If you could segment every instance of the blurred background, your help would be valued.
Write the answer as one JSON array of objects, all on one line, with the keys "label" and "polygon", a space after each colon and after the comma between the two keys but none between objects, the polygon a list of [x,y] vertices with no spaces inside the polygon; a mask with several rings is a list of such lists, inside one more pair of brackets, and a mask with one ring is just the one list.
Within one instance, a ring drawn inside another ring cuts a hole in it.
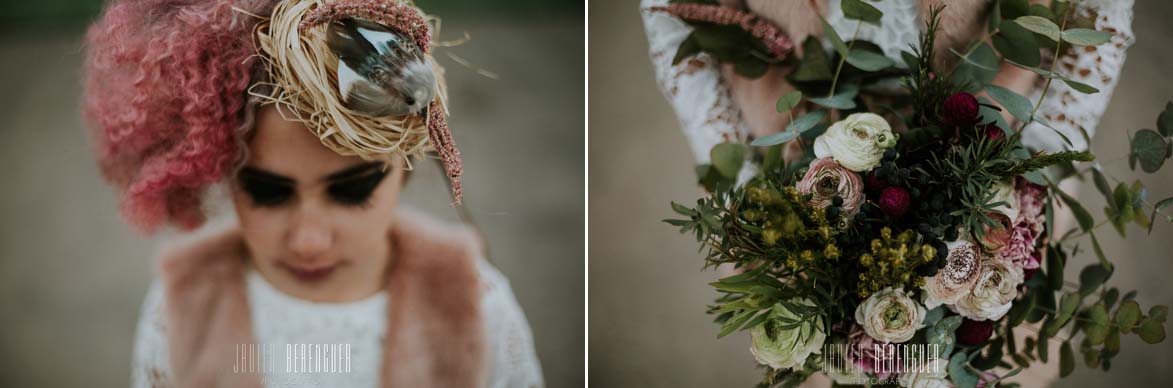
[{"label": "blurred background", "polygon": [[[589,4],[589,199],[590,203],[589,280],[589,377],[594,387],[751,387],[762,377],[749,350],[749,335],[739,334],[716,340],[717,326],[703,310],[717,294],[706,284],[716,279],[715,272],[702,272],[702,256],[694,239],[659,221],[673,216],[668,201],[691,203],[704,192],[695,184],[694,160],[672,111],[655,84],[637,1],[592,0]],[[1166,101],[1173,101],[1173,80],[1167,76],[1173,65],[1173,54],[1168,44],[1173,38],[1173,2],[1137,0],[1133,27],[1138,40],[1131,49],[1117,91],[1100,125],[1092,148],[1105,160],[1119,160],[1128,150],[1128,133],[1153,126]],[[1122,239],[1109,228],[1100,234],[1105,251],[1119,265],[1110,282],[1124,291],[1138,289],[1140,305],[1173,304],[1173,224],[1161,221],[1147,237],[1140,228],[1130,227],[1128,239]],[[1087,369],[1079,361],[1074,375],[1054,382],[1051,386],[1077,387],[1118,386],[1167,386],[1173,377],[1173,339],[1151,346],[1130,335],[1122,339],[1122,353],[1113,360],[1111,373]],[[1144,180],[1153,200],[1173,196],[1173,170],[1167,167],[1156,175],[1129,172],[1126,161],[1105,165],[1110,173],[1123,181]],[[1079,195],[1085,207],[1102,219],[1103,199],[1089,181]],[[1069,261],[1069,279],[1095,258],[1086,254]]]},{"label": "blurred background", "polygon": [[[83,29],[102,9],[102,0],[40,0],[0,2],[0,153],[0,280],[0,387],[115,387],[129,384],[132,340],[143,296],[152,278],[152,254],[165,235],[145,239],[127,228],[118,217],[116,195],[99,177],[79,113]],[[443,17],[442,41],[460,39],[466,31],[473,39],[462,46],[438,50],[437,59],[447,68],[452,128],[465,160],[465,203],[487,236],[493,263],[506,275],[531,325],[547,383],[551,388],[583,385],[584,306],[583,248],[584,167],[583,5],[581,1],[504,0],[491,2],[466,0],[417,0],[419,6]],[[442,174],[434,164],[423,163],[408,185],[403,201],[455,221]],[[493,80],[455,62],[448,52],[498,76]]]}]

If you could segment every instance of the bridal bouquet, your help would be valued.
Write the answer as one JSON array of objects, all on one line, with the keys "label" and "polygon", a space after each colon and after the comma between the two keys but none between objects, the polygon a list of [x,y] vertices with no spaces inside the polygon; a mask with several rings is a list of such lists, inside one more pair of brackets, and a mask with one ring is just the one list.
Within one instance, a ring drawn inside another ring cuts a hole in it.
[{"label": "bridal bouquet", "polygon": [[[1107,284],[1115,265],[1096,239],[1109,223],[1123,236],[1129,223],[1150,231],[1159,216],[1173,222],[1167,211],[1173,198],[1152,202],[1142,182],[1115,181],[1087,151],[1032,152],[1020,141],[1027,124],[1051,125],[1035,114],[1039,104],[990,82],[1003,61],[1033,71],[1051,82],[1064,82],[1081,93],[1097,93],[1095,88],[1069,79],[1039,57],[1043,47],[1055,54],[1109,42],[1111,36],[1070,15],[1065,1],[1050,7],[1026,7],[1025,1],[1001,0],[991,18],[988,37],[955,54],[957,65],[947,73],[933,70],[940,9],[933,10],[919,44],[903,54],[905,66],[897,66],[868,42],[844,40],[824,21],[824,30],[834,49],[828,53],[813,37],[804,43],[804,58],[786,60],[795,68],[790,81],[799,89],[780,98],[776,110],[791,117],[786,130],[745,144],[729,141],[711,149],[711,164],[698,166],[699,181],[710,194],[691,205],[671,204],[681,218],[664,221],[697,238],[706,254],[706,269],[729,263],[740,273],[710,284],[721,294],[708,310],[721,326],[718,336],[749,330],[755,360],[768,367],[761,386],[795,386],[820,369],[838,383],[927,387],[1016,386],[1002,381],[1037,363],[1059,362],[1061,376],[1071,374],[1079,353],[1085,366],[1108,370],[1125,334],[1156,344],[1165,339],[1166,306],[1141,307],[1135,295]],[[770,53],[787,48],[776,32],[745,15],[716,5],[679,2],[655,10],[674,13],[697,28],[679,49],[677,60],[706,51],[751,76],[766,64],[779,61]],[[1155,173],[1173,153],[1173,107],[1171,103],[1158,119],[1157,128],[1131,132],[1130,168]],[[1073,197],[1058,188],[1061,178],[1091,178],[1108,203],[1101,222]],[[895,77],[906,104],[887,107],[864,96]],[[842,0],[845,15],[862,23],[878,23],[880,12],[861,0]],[[1072,279],[1064,276],[1070,256],[1090,249],[1098,259]],[[1058,231],[1060,212],[1070,212],[1078,227]],[[1003,109],[1020,124],[1011,127],[1002,115]],[[1059,354],[1050,354],[1050,343],[1058,343]]]}]

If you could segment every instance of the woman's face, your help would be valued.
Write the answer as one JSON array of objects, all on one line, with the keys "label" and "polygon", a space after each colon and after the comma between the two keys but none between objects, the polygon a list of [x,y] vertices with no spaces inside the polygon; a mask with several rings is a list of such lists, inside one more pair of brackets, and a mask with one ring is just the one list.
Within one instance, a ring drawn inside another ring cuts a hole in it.
[{"label": "woman's face", "polygon": [[403,180],[402,163],[395,163],[387,169],[381,168],[389,163],[365,161],[357,157],[339,155],[324,146],[302,123],[285,120],[273,105],[258,109],[254,134],[248,145],[250,156],[232,184],[233,200],[252,263],[262,276],[279,290],[297,298],[320,302],[352,301],[371,295],[381,289],[390,253],[388,235]]}]

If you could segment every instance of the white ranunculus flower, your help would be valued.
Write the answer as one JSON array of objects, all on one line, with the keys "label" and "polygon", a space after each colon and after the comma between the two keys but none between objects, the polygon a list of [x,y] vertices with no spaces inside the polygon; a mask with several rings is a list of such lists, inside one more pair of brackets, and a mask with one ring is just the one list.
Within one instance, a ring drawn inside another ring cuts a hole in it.
[{"label": "white ranunculus flower", "polygon": [[981,263],[983,258],[977,245],[962,238],[951,242],[946,243],[948,250],[945,267],[932,277],[925,278],[923,298],[925,306],[930,309],[942,304],[954,304],[963,296],[970,292],[981,274]]},{"label": "white ranunculus flower", "polygon": [[902,387],[909,388],[950,388],[954,387],[949,380],[947,371],[948,361],[940,358],[934,358],[929,360],[924,364],[919,366],[913,367],[907,372],[900,375],[898,381]]},{"label": "white ranunculus flower", "polygon": [[888,123],[883,117],[872,113],[856,113],[830,126],[827,131],[816,139],[814,149],[817,158],[831,157],[841,165],[853,171],[860,172],[868,171],[879,165],[885,149],[893,147],[897,140]]},{"label": "white ranunculus flower", "polygon": [[[768,365],[774,369],[786,369],[803,367],[809,355],[821,353],[821,349],[826,339],[826,335],[823,330],[823,320],[820,316],[812,320],[807,320],[796,328],[782,329],[787,324],[780,319],[785,318],[792,320],[799,320],[802,316],[789,310],[780,303],[771,308],[771,317],[765,322],[755,327],[751,331],[752,344],[750,351],[759,363]],[[789,300],[790,303],[798,303],[814,307],[814,302],[809,299],[796,299]]]},{"label": "white ranunculus flower", "polygon": [[1022,269],[1005,261],[987,258],[982,261],[982,272],[972,290],[961,298],[952,306],[954,311],[967,318],[974,320],[998,320],[1008,312],[1017,293],[1017,286],[1023,282],[1024,276]]},{"label": "white ranunculus flower", "polygon": [[911,339],[917,330],[924,326],[923,321],[926,314],[925,307],[911,298],[905,291],[889,287],[872,295],[857,307],[855,314],[856,322],[862,326],[867,334],[874,339],[882,342],[897,343],[902,343]]}]

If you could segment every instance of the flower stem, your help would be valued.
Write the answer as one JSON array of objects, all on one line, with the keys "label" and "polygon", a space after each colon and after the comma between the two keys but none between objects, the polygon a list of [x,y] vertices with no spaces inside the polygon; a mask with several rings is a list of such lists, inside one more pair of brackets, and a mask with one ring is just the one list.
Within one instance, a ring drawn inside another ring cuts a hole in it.
[{"label": "flower stem", "polygon": [[847,43],[847,55],[842,55],[836,69],[836,71],[833,77],[831,87],[827,98],[833,98],[836,88],[838,79],[853,46],[862,25],[864,21],[859,21],[852,36],[850,43]]}]

